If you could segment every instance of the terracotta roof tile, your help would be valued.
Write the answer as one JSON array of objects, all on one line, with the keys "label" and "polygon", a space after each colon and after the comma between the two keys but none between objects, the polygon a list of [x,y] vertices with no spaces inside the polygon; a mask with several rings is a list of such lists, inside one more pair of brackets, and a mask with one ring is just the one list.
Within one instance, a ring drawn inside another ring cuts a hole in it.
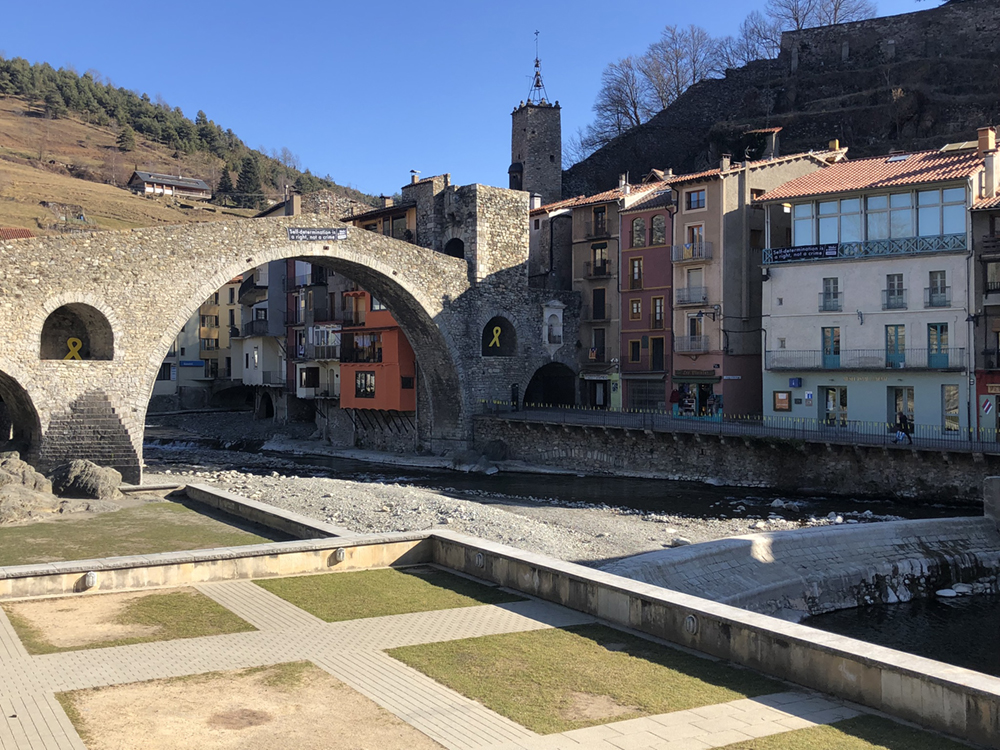
[{"label": "terracotta roof tile", "polygon": [[622,187],[609,190],[590,196],[580,196],[548,204],[532,210],[530,214],[546,213],[558,209],[573,208],[616,201],[625,196],[639,196],[656,189],[663,189],[663,183],[648,183],[650,184],[630,185],[627,195]]},{"label": "terracotta roof tile", "polygon": [[35,236],[30,230],[18,227],[0,227],[0,240],[8,240],[32,238]]},{"label": "terracotta roof tile", "polygon": [[982,199],[973,204],[972,210],[987,210],[1000,208],[1000,195],[991,198]]},{"label": "terracotta roof tile", "polygon": [[[810,152],[801,152],[777,157],[773,159],[766,159],[748,162],[751,169],[807,158],[828,163],[831,159],[838,160],[845,156],[847,148]],[[720,168],[694,173],[664,178],[672,184],[676,185],[715,179],[723,175]],[[743,163],[734,161],[730,170],[726,174],[735,173],[743,169]]]},{"label": "terracotta roof tile", "polygon": [[976,152],[952,152],[927,151],[907,154],[898,154],[841,162],[790,181],[758,198],[757,203],[808,197],[837,193],[925,184],[966,179],[983,168],[983,158]]},{"label": "terracotta roof tile", "polygon": [[668,187],[664,188],[661,183],[661,190],[648,197],[644,198],[621,212],[623,213],[629,213],[650,210],[665,207],[669,205],[673,205],[673,197],[672,192]]}]

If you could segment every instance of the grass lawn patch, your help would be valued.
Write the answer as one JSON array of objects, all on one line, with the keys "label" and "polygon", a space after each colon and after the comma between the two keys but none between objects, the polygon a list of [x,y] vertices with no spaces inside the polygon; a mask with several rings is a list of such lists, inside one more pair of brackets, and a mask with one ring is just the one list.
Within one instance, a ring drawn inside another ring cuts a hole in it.
[{"label": "grass lawn patch", "polygon": [[549,734],[626,719],[670,712],[784,691],[784,685],[753,672],[699,657],[600,625],[585,626],[498,635],[390,649],[389,654],[447,686],[538,733]]},{"label": "grass lawn patch", "polygon": [[225,634],[255,630],[253,626],[209,598],[191,588],[162,593],[112,594],[3,603],[3,608],[22,643],[30,654],[40,654]]},{"label": "grass lawn patch", "polygon": [[69,516],[40,523],[0,528],[0,566],[16,565],[199,549],[256,544],[289,538],[281,534],[263,536],[244,530],[222,516],[197,511],[181,503],[165,501],[147,503],[117,511],[77,517]]},{"label": "grass lawn patch", "polygon": [[863,715],[829,725],[798,730],[725,746],[724,750],[968,750],[968,746],[931,733],[922,731],[873,715]]},{"label": "grass lawn patch", "polygon": [[281,578],[255,581],[256,584],[321,619],[330,622],[482,605],[524,601],[523,597],[436,569],[420,567],[401,570],[387,569]]}]

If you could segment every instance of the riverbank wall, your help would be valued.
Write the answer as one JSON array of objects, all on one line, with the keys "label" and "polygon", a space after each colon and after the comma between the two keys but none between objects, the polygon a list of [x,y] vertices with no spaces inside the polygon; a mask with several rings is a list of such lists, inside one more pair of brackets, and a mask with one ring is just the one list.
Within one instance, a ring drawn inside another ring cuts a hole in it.
[{"label": "riverbank wall", "polygon": [[605,474],[703,482],[740,487],[763,487],[791,493],[908,499],[955,504],[981,504],[984,479],[1000,473],[1000,455],[884,446],[848,445],[764,437],[658,432],[603,426],[536,423],[499,416],[483,416],[475,419],[475,447],[491,458],[514,460],[588,474]]}]

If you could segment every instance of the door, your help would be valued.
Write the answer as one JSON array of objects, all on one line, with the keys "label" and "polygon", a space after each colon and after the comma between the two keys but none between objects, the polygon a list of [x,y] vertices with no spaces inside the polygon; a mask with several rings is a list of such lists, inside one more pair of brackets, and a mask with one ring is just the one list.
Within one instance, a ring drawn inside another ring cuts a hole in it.
[{"label": "door", "polygon": [[911,386],[896,386],[888,388],[888,396],[887,423],[895,425],[898,413],[903,412],[907,417],[912,426],[914,423],[914,388]]},{"label": "door", "polygon": [[606,319],[605,314],[606,292],[605,288],[597,288],[592,290],[592,304],[593,320],[598,321]]},{"label": "door", "polygon": [[847,420],[847,408],[848,404],[847,387],[824,387],[824,420],[827,425],[834,426],[846,426]]},{"label": "door", "polygon": [[928,325],[928,368],[947,368],[949,364],[948,337],[948,327],[947,323],[933,323]]},{"label": "door", "polygon": [[903,367],[905,363],[905,326],[901,325],[887,325],[885,328],[885,347],[886,367],[895,368]]},{"label": "door", "polygon": [[664,367],[664,344],[665,338],[651,338],[651,370],[656,371],[663,371]]},{"label": "door", "polygon": [[822,365],[824,369],[836,369],[840,367],[840,331],[839,327],[824,327],[822,330]]}]

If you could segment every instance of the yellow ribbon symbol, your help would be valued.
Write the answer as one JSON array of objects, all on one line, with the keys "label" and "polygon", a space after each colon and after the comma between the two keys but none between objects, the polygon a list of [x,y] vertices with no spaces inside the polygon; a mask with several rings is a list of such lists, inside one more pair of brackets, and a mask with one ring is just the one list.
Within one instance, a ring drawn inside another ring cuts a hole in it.
[{"label": "yellow ribbon symbol", "polygon": [[493,330],[493,338],[488,347],[491,348],[495,346],[499,348],[500,347],[500,343],[501,327],[497,326]]},{"label": "yellow ribbon symbol", "polygon": [[64,360],[83,360],[79,353],[82,347],[83,343],[79,338],[72,337],[67,340],[67,345],[69,348],[69,353],[64,358]]}]

